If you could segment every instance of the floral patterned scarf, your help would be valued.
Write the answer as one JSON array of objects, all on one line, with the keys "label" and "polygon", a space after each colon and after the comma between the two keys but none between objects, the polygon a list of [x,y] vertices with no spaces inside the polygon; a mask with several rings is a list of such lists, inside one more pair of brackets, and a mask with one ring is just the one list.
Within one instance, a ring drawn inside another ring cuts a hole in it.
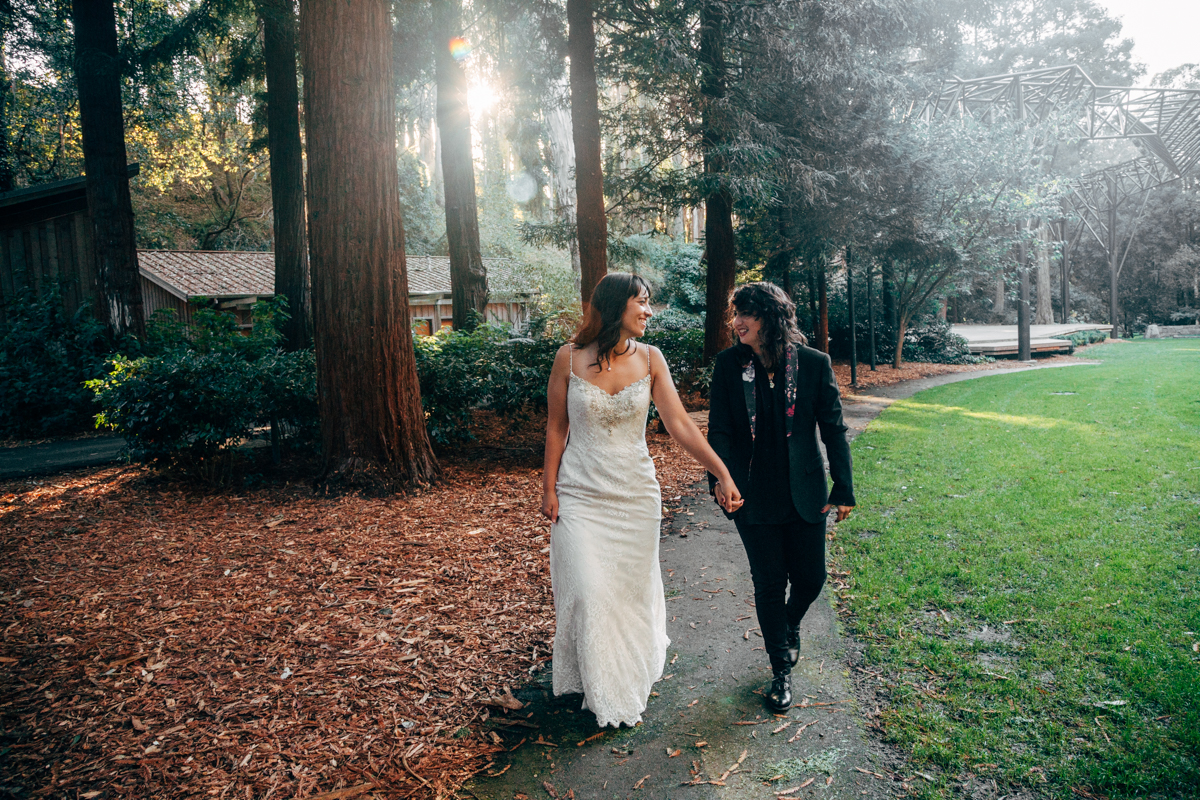
[{"label": "floral patterned scarf", "polygon": [[[797,345],[789,343],[786,348],[784,379],[786,434],[788,438],[792,435],[796,398]],[[744,366],[742,375],[745,400],[749,417],[751,436],[753,443],[756,432],[756,417],[757,403],[754,358],[752,353]]]}]

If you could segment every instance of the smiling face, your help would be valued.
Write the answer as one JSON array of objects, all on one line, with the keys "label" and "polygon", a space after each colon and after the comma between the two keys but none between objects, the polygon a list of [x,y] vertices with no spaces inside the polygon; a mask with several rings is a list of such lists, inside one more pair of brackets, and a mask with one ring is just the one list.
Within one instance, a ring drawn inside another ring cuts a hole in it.
[{"label": "smiling face", "polygon": [[758,354],[761,347],[760,333],[762,325],[761,320],[750,314],[738,311],[733,319],[733,329],[742,344],[749,346]]},{"label": "smiling face", "polygon": [[640,338],[645,334],[648,322],[654,313],[650,303],[650,297],[648,291],[642,288],[638,295],[628,299],[621,321],[623,336],[628,337]]}]

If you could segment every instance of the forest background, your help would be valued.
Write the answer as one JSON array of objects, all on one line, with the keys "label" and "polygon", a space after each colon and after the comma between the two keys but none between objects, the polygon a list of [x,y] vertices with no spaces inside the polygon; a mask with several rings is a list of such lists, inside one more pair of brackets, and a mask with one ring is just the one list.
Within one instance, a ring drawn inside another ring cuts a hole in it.
[{"label": "forest background", "polygon": [[[921,130],[909,112],[947,76],[973,77],[1075,62],[1100,84],[1197,87],[1200,75],[1194,64],[1149,77],[1133,59],[1119,24],[1090,0],[966,3],[953,0],[912,2],[720,4],[598,3],[596,12],[605,184],[613,266],[647,272],[662,289],[661,298],[684,312],[701,312],[705,199],[718,180],[734,206],[738,266],[746,274],[779,281],[804,304],[844,246],[860,243],[880,255],[901,239],[961,248],[965,269],[931,299],[957,298],[949,313],[968,320],[1014,313],[980,274],[1013,268],[994,208],[988,220],[987,253],[947,236],[948,229],[980,218],[968,201],[946,209],[948,190],[981,176],[1002,181],[1033,161],[1007,131]],[[270,250],[273,240],[265,103],[262,3],[133,1],[117,3],[129,159],[142,167],[132,186],[139,248]],[[461,14],[479,211],[479,236],[484,256],[514,258],[542,288],[547,304],[564,309],[575,299],[570,274],[574,196],[565,7],[561,2],[468,2],[450,12]],[[69,4],[14,2],[0,8],[2,120],[0,191],[78,176],[83,166]],[[448,254],[435,78],[435,8],[455,2],[393,4],[399,171],[408,254]],[[1154,193],[1122,276],[1123,305],[1130,325],[1171,321],[1171,314],[1198,305],[1195,195],[1177,186]],[[706,10],[723,16],[724,98],[706,121],[698,18]],[[1085,239],[1076,262],[1077,314],[1090,321],[1104,321],[1105,258]],[[1055,160],[1056,179],[1129,158],[1128,143],[1075,144]],[[704,170],[702,137],[719,127],[724,170]],[[1024,214],[1034,201],[1015,192],[1002,199]],[[1045,178],[1028,187],[1048,196]],[[992,158],[977,164],[981,144]]]},{"label": "forest background", "polygon": [[[1063,317],[1051,263],[1060,253],[1045,225],[1058,217],[1069,178],[1137,156],[1129,141],[1085,142],[1072,133],[1069,115],[1032,124],[1013,119],[920,121],[923,100],[945,81],[1076,63],[1100,84],[1200,87],[1200,68],[1191,63],[1147,77],[1115,20],[1091,0],[772,2],[752,5],[706,0],[680,3],[604,2],[589,4],[593,19],[607,265],[647,275],[664,310],[655,326],[686,373],[726,344],[722,303],[734,280],[775,280],[797,299],[802,325],[815,347],[845,358],[852,342],[882,361],[967,359],[963,345],[947,334],[946,321],[1014,322],[1019,242],[1031,246],[1035,324]],[[556,319],[570,324],[589,288],[577,186],[585,186],[576,167],[568,3],[436,0],[388,5],[396,124],[396,170],[406,253],[444,255],[466,266],[475,308],[486,294],[481,257],[509,258],[522,282],[539,292],[534,334]],[[284,200],[272,194],[269,70],[281,64],[297,79],[302,159],[311,154],[295,8],[286,0],[176,2],[134,0],[114,3],[126,149],[141,171],[131,182],[137,245],[144,248],[274,250],[283,264],[276,228]],[[84,170],[72,6],[7,0],[0,7],[0,191],[74,177]],[[1124,210],[1118,228],[1137,231],[1121,275],[1119,325],[1127,331],[1200,317],[1200,207],[1192,174]],[[435,439],[452,440],[469,414],[471,359],[450,379],[432,363],[453,358],[452,348],[417,342],[422,398]],[[1083,236],[1072,258],[1071,320],[1107,322],[1108,264],[1097,245]],[[493,397],[499,385],[534,386],[545,353],[538,350],[478,392]],[[871,339],[862,312],[852,336],[845,308],[855,298],[879,328]],[[292,325],[308,319],[307,287],[290,295]],[[45,408],[46,388],[29,381],[19,387],[33,409]],[[297,333],[284,325],[283,339],[302,348],[312,328]],[[478,210],[477,235],[472,234],[463,192]],[[21,332],[35,346],[44,340],[45,325]],[[455,298],[455,326],[466,330],[465,305]],[[179,416],[178,405],[158,404],[165,419]],[[289,375],[312,367],[272,364]],[[702,373],[684,379],[703,393]]]}]

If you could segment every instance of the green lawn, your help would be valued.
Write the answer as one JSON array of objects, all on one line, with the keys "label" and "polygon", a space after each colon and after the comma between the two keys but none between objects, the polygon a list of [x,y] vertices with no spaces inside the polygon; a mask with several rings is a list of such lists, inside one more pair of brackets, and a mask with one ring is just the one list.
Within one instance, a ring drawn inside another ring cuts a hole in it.
[{"label": "green lawn", "polygon": [[1087,351],[1103,364],[982,378],[929,390],[889,408],[853,443],[859,510],[837,530],[835,560],[852,573],[843,596],[852,629],[866,646],[866,661],[888,701],[880,718],[886,736],[910,752],[915,767],[936,780],[914,782],[929,796],[949,795],[970,776],[1066,798],[1075,790],[1110,797],[1200,797],[1200,381],[1200,340],[1116,343]]}]

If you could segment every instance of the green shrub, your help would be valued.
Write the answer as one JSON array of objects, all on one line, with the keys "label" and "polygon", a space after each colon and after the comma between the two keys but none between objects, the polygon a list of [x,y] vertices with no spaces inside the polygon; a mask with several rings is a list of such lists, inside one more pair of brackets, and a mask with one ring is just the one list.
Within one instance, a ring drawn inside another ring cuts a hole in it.
[{"label": "green shrub", "polygon": [[920,326],[908,329],[905,333],[905,341],[902,354],[905,361],[951,364],[974,364],[992,361],[989,357],[971,355],[967,339],[952,332],[950,323],[934,318]]},{"label": "green shrub", "polygon": [[704,331],[702,327],[676,331],[653,330],[646,335],[644,342],[659,348],[671,371],[673,379],[682,395],[697,392],[707,395],[711,377],[711,367],[706,367],[703,362],[704,338]]},{"label": "green shrub", "polygon": [[432,439],[442,445],[471,438],[469,427],[473,409],[487,408],[501,415],[519,418],[527,411],[545,407],[547,385],[555,354],[566,341],[565,333],[556,327],[545,327],[539,336],[514,338],[507,328],[486,323],[470,331],[443,330],[430,337],[414,336],[418,375],[428,431]]},{"label": "green shrub", "polygon": [[26,289],[5,303],[0,326],[0,437],[33,437],[69,433],[88,429],[95,411],[92,394],[83,385],[85,381],[103,374],[105,357],[110,351],[111,345],[102,325],[83,307],[73,315],[66,315],[58,290],[52,290],[39,299]]},{"label": "green shrub", "polygon": [[148,329],[148,347],[154,354],[132,359],[120,355],[112,359],[107,376],[86,382],[102,409],[96,423],[125,435],[133,458],[217,485],[229,482],[239,458],[237,447],[252,437],[256,428],[271,426],[274,441],[306,442],[313,438],[318,424],[315,391],[315,361],[311,351],[284,353],[275,346],[280,338],[274,321],[286,314],[286,300],[279,298],[254,305],[254,331],[242,336],[231,316],[205,308],[194,309],[192,326],[183,326],[170,313],[155,317]]},{"label": "green shrub", "polygon": [[[444,445],[471,439],[470,426],[474,409],[485,408],[516,421],[546,406],[546,390],[556,351],[570,338],[567,329],[542,322],[528,326],[525,336],[514,337],[505,326],[481,325],[471,332],[445,329],[430,337],[414,336],[418,375],[428,432],[434,441]],[[702,365],[704,330],[696,328],[678,331],[657,331],[645,337],[646,342],[660,348],[682,393],[707,392],[710,370]]]},{"label": "green shrub", "polygon": [[1071,353],[1076,348],[1107,340],[1109,335],[1107,331],[1093,330],[1087,330],[1085,331],[1080,331],[1069,334],[1052,337],[1053,338],[1070,341],[1072,345]]}]

